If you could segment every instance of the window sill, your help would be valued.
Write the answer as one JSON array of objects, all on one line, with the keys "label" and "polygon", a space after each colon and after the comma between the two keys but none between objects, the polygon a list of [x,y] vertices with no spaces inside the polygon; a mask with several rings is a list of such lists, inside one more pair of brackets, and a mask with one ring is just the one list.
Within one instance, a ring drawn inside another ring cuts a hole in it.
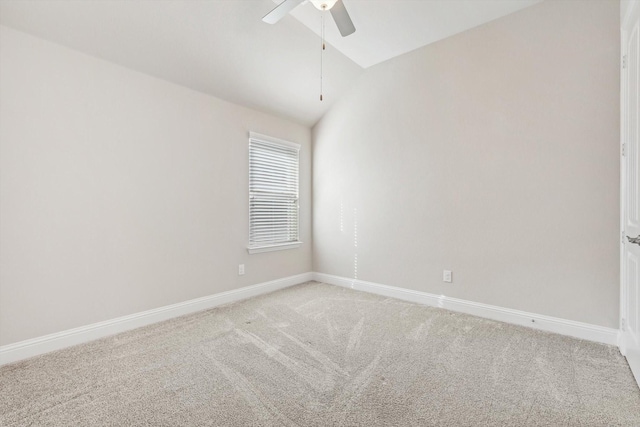
[{"label": "window sill", "polygon": [[284,250],[298,248],[303,242],[297,241],[299,242],[291,242],[283,244],[272,245],[256,247],[248,247],[247,249],[250,255],[251,254],[274,251]]}]

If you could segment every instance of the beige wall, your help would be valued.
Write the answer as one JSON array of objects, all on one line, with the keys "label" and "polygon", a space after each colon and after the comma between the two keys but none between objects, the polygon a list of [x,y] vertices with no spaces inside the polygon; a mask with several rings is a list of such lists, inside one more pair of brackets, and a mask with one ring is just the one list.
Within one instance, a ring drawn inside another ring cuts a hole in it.
[{"label": "beige wall", "polygon": [[[310,130],[306,127],[200,94],[3,27],[0,28],[0,287],[0,346],[18,341],[311,270],[310,195]],[[248,134],[250,130],[301,143],[301,239],[305,242],[301,249],[248,255]],[[246,263],[247,275],[238,277],[237,264]]]},{"label": "beige wall", "polygon": [[[619,272],[619,3],[614,1],[553,1],[548,1],[371,68],[314,128],[313,191],[314,270],[370,281],[616,328],[618,324]],[[453,270],[454,284],[442,283],[442,269]]]}]

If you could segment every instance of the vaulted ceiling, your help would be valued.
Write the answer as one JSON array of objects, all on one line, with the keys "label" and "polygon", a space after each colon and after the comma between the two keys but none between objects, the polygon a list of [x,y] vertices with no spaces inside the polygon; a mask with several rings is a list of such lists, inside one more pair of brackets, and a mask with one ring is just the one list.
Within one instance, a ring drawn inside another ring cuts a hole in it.
[{"label": "vaulted ceiling", "polygon": [[542,0],[343,0],[358,31],[342,39],[330,17],[326,21],[326,36],[329,46],[324,56],[324,101],[319,101],[320,87],[320,12],[308,4],[303,4],[275,25],[264,24],[260,19],[280,1],[262,0],[91,0],[0,0],[0,24],[31,34],[126,67],[236,103],[294,120],[312,126],[368,67],[441,39],[537,3]]}]

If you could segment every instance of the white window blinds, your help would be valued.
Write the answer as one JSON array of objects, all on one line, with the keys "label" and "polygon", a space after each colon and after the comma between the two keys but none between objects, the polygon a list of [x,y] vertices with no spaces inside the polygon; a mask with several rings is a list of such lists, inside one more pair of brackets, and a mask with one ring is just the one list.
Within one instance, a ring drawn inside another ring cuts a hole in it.
[{"label": "white window blinds", "polygon": [[249,172],[250,224],[250,237],[249,252],[258,252],[299,246],[298,227],[298,211],[299,145],[258,134],[251,132],[249,142]]}]

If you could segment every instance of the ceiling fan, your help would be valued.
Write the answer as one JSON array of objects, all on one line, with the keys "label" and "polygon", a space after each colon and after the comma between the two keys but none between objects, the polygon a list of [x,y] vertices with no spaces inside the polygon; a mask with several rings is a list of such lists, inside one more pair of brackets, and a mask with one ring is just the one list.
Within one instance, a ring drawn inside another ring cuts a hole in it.
[{"label": "ceiling fan", "polygon": [[[342,1],[343,0],[308,0],[319,10],[323,11],[330,10],[332,16],[342,36],[345,37],[355,32],[355,28],[351,19]],[[293,9],[307,0],[285,0],[263,17],[263,21],[270,24],[274,24],[284,17]]]}]

